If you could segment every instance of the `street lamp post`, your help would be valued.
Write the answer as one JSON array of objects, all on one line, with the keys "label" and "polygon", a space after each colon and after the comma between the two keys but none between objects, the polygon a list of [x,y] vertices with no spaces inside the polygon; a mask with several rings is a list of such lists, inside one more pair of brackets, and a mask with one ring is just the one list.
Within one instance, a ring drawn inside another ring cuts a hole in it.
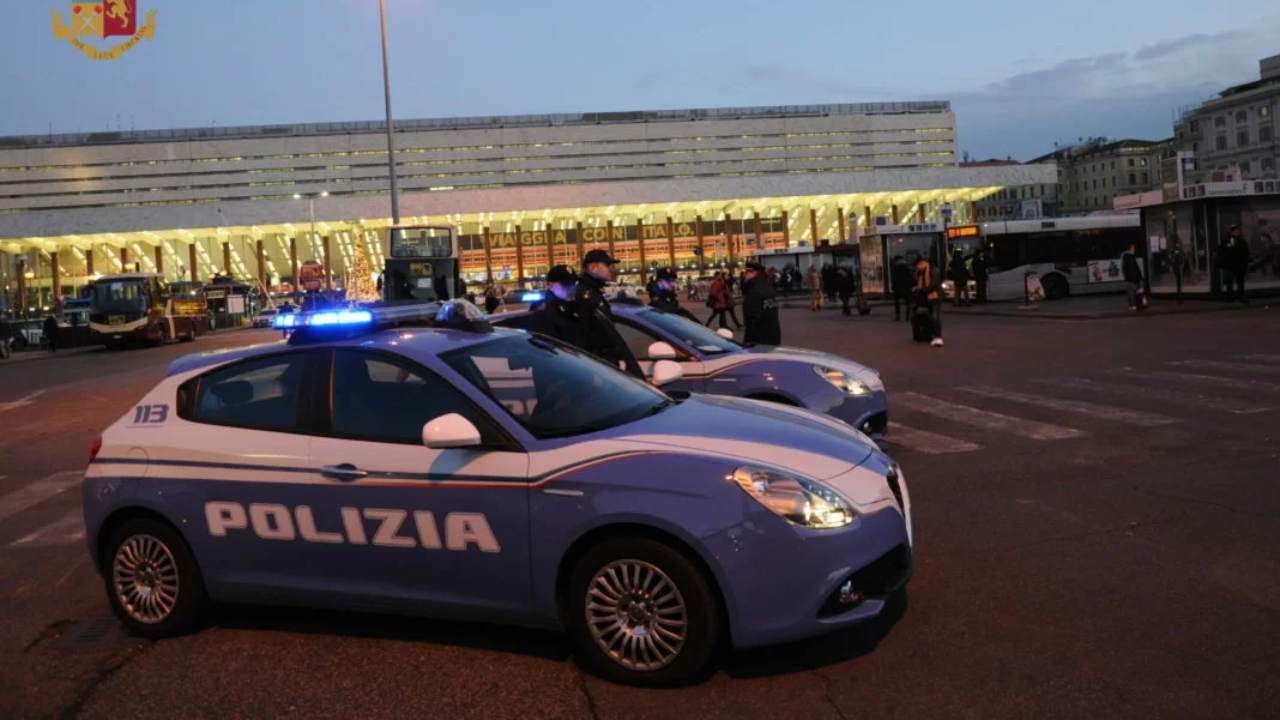
[{"label": "street lamp post", "polygon": [[[308,204],[310,226],[310,236],[313,249],[317,238],[315,230],[314,203],[315,199],[328,197],[329,193],[326,190],[319,193],[312,193],[306,194],[294,193],[292,198],[297,199],[307,198]],[[326,285],[329,279],[326,275]],[[294,279],[296,284],[297,278]]]},{"label": "street lamp post", "polygon": [[385,0],[379,0],[382,62],[384,81],[385,115],[390,194],[393,227],[400,224],[400,215],[398,199],[398,188],[393,131],[392,108],[387,43]]}]

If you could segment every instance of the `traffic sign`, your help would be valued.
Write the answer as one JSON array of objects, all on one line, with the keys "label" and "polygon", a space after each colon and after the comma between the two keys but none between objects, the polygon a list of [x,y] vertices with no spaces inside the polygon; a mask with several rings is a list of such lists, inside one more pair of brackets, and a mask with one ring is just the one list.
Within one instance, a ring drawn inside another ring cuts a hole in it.
[{"label": "traffic sign", "polygon": [[314,260],[303,262],[299,268],[299,285],[304,289],[312,292],[320,290],[323,284],[324,276],[324,267],[318,262]]}]

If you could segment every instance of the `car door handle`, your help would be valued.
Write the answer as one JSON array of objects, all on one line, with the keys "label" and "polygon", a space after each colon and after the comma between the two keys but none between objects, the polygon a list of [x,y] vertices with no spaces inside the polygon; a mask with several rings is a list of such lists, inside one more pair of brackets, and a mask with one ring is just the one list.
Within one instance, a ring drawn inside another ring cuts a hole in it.
[{"label": "car door handle", "polygon": [[367,476],[368,472],[359,469],[355,466],[349,463],[345,463],[340,465],[326,466],[321,468],[321,474],[336,479],[344,481],[350,481],[362,478]]}]

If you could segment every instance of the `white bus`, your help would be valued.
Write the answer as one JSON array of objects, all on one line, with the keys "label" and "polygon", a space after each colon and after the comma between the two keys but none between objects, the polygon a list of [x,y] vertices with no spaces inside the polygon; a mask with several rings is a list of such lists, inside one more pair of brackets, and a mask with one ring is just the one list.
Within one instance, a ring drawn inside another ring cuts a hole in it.
[{"label": "white bus", "polygon": [[988,269],[988,300],[1014,300],[1023,298],[1028,273],[1039,279],[1047,299],[1058,299],[1072,295],[1113,292],[1123,289],[1120,258],[1131,243],[1136,245],[1140,265],[1144,256],[1145,240],[1139,214],[1135,214],[995,222],[981,224],[981,238],[987,247]]}]

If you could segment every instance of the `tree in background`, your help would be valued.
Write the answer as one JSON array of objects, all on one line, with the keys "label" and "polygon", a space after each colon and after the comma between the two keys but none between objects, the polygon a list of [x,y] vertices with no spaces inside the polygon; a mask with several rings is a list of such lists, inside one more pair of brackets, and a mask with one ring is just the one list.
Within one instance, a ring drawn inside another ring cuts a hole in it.
[{"label": "tree in background", "polygon": [[355,243],[353,268],[347,273],[346,284],[346,296],[348,300],[360,302],[374,302],[381,298],[374,279],[374,272],[366,251],[359,243]]}]

